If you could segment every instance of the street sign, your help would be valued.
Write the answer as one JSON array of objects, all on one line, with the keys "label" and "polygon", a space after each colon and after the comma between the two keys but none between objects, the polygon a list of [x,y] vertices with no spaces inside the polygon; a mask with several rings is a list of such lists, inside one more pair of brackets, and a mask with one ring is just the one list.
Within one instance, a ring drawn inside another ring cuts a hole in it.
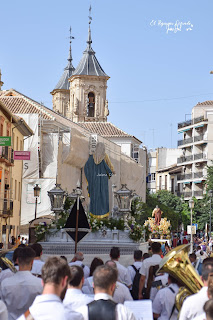
[{"label": "street sign", "polygon": [[192,230],[192,234],[196,234],[196,226],[194,226],[188,225],[187,228],[187,234],[191,234],[191,230]]},{"label": "street sign", "polygon": [[30,160],[30,151],[14,151],[14,160]]},{"label": "street sign", "polygon": [[0,146],[11,146],[11,137],[9,136],[0,136]]}]

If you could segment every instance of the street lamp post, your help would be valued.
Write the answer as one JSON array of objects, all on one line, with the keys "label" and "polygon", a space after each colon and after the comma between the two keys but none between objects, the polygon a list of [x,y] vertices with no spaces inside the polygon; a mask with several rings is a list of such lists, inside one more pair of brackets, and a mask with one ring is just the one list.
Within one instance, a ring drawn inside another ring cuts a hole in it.
[{"label": "street lamp post", "polygon": [[119,212],[124,214],[124,218],[125,224],[127,223],[128,215],[131,210],[131,200],[133,197],[135,195],[133,190],[130,190],[128,189],[126,184],[122,184],[122,185],[121,189],[116,192],[114,192],[116,198],[118,203],[118,208]]},{"label": "street lamp post", "polygon": [[51,205],[51,210],[55,213],[56,221],[58,218],[59,214],[63,211],[63,207],[65,199],[67,194],[60,186],[61,185],[56,183],[56,187],[49,191],[48,190],[48,195],[50,199]]},{"label": "street lamp post", "polygon": [[191,225],[190,240],[190,253],[194,252],[193,251],[193,241],[192,226],[192,214],[194,206],[194,201],[195,200],[191,199],[189,201],[189,207],[191,211]]},{"label": "street lamp post", "polygon": [[37,203],[38,201],[37,200],[40,195],[40,191],[41,189],[38,184],[36,184],[33,189],[34,190],[35,204],[35,220],[37,216]]}]

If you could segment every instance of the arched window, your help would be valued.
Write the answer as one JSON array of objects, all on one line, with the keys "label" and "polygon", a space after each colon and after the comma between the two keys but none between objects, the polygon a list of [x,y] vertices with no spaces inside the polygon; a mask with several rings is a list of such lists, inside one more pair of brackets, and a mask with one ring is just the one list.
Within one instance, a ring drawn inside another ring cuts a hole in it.
[{"label": "arched window", "polygon": [[88,101],[87,112],[87,116],[90,117],[94,117],[95,107],[95,97],[94,93],[90,92],[88,95]]}]

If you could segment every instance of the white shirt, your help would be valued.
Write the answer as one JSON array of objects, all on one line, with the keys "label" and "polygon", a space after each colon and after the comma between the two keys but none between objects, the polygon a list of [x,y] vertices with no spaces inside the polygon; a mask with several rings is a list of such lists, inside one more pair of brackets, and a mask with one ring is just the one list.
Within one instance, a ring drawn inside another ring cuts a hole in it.
[{"label": "white shirt", "polygon": [[[172,310],[175,304],[175,297],[179,290],[179,288],[177,284],[171,283],[169,286],[159,290],[153,302],[152,309],[153,307],[153,313],[158,314],[161,316],[157,319],[160,320],[177,319],[178,313],[177,309],[175,308],[173,313],[172,314]],[[174,293],[172,292],[171,287],[174,291]]]},{"label": "white shirt", "polygon": [[8,314],[6,306],[3,301],[0,300],[0,319],[3,320],[8,320]]},{"label": "white shirt", "polygon": [[151,287],[150,294],[150,300],[154,301],[154,299],[158,291],[164,287],[166,287],[168,284],[168,275],[166,272],[165,274],[157,276],[158,277],[155,277],[154,281],[159,281],[160,279],[162,283],[162,287],[158,288],[159,287]]},{"label": "white shirt", "polygon": [[[74,312],[70,312],[68,316],[68,314],[66,314],[65,309],[60,298],[56,295],[52,294],[44,294],[46,295],[41,295],[37,296],[29,310],[34,320],[70,320],[68,319],[77,320],[83,320],[80,314],[78,314]],[[26,320],[24,315],[23,315],[16,320]]]},{"label": "white shirt", "polygon": [[116,263],[118,272],[118,280],[124,284],[127,284],[125,285],[130,286],[132,283],[130,275],[128,269],[126,268],[117,261],[113,261]]},{"label": "white shirt", "polygon": [[33,262],[33,267],[32,265],[31,273],[34,275],[39,275],[43,274],[41,272],[42,268],[45,263],[46,262],[44,262],[39,259],[35,259]]},{"label": "white shirt", "polygon": [[[14,271],[13,273],[8,267],[8,269],[2,270],[0,273],[0,283],[5,279],[13,276],[14,275]],[[15,266],[18,271],[18,269],[20,267],[17,266]]]},{"label": "white shirt", "polygon": [[[133,268],[132,266],[128,266],[128,268],[127,268],[129,272],[131,278],[132,284],[136,273],[136,272]],[[142,261],[135,261],[137,262],[133,262],[135,263],[133,264],[136,268],[138,270],[140,269],[142,265]]]},{"label": "white shirt", "polygon": [[113,300],[117,303],[121,303],[122,304],[126,301],[132,301],[133,299],[128,288],[127,289],[126,285],[122,284],[122,283],[117,281],[116,284],[116,288],[113,296]]},{"label": "white shirt", "polygon": [[66,292],[65,299],[64,297],[63,303],[66,309],[73,310],[75,311],[77,309],[81,306],[84,305],[86,305],[92,301],[94,299],[82,293],[83,292],[79,289],[74,289],[68,288]]},{"label": "white shirt", "polygon": [[[122,304],[117,304],[116,307],[116,320],[136,320],[134,315],[131,310],[130,310]],[[83,315],[83,319],[85,320],[89,320],[88,317],[88,307],[86,306],[81,306],[77,311]],[[102,293],[95,294],[94,299],[95,300],[104,299],[102,300],[107,300],[111,299],[112,301],[112,297],[110,295],[103,293]],[[108,320],[107,318],[106,320]]]},{"label": "white shirt", "polygon": [[206,315],[204,311],[200,316],[195,317],[194,320],[206,320]]},{"label": "white shirt", "polygon": [[204,286],[199,292],[188,297],[184,302],[181,309],[180,314],[179,320],[185,320],[194,319],[194,317],[198,316],[203,313],[203,308],[205,303],[208,299],[207,292],[207,286]]},{"label": "white shirt", "polygon": [[13,275],[13,276],[2,281],[0,289],[0,294],[1,298],[6,305],[8,310],[8,320],[15,320],[29,308],[37,295],[41,294],[43,289],[41,279],[38,278],[32,275],[30,271],[19,271]]},{"label": "white shirt", "polygon": [[140,271],[139,271],[141,275],[145,276],[145,287],[147,287],[147,283],[149,274],[149,269],[150,267],[155,265],[159,265],[162,259],[159,254],[153,254],[152,257],[145,259],[142,263],[142,265]]},{"label": "white shirt", "polygon": [[90,273],[90,268],[87,266],[82,263],[84,262],[80,261],[74,261],[76,262],[71,262],[70,261],[69,266],[73,266],[75,265],[83,267],[81,266],[84,265],[83,270],[84,272],[84,277],[85,279],[89,277]]}]

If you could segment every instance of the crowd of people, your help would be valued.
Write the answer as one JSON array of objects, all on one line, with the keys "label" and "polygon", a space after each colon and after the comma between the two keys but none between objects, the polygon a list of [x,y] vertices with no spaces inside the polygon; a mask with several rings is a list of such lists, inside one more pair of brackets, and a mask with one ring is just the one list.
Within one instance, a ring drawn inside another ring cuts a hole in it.
[{"label": "crowd of people", "polygon": [[203,248],[201,241],[195,241],[195,251],[189,255],[190,261],[200,275],[204,285],[200,291],[186,298],[183,303],[180,310],[177,309],[176,300],[181,284],[178,279],[167,273],[155,274],[163,257],[172,248],[167,244],[163,246],[158,242],[150,243],[149,252],[143,254],[141,250],[136,250],[133,256],[134,262],[127,267],[120,263],[120,248],[112,247],[109,254],[109,259],[105,263],[99,256],[93,259],[90,266],[84,265],[84,256],[82,252],[77,252],[70,263],[65,256],[48,258],[46,262],[42,261],[42,246],[37,243],[30,245],[21,243],[13,250],[13,265],[4,261],[0,275],[0,320],[68,320],[77,319],[100,320],[104,319],[115,320],[135,320],[134,308],[128,309],[125,302],[136,300],[151,300],[153,319],[166,320],[174,320],[178,319],[183,320],[193,319],[200,320],[213,320],[213,257],[211,257],[211,249]]}]

